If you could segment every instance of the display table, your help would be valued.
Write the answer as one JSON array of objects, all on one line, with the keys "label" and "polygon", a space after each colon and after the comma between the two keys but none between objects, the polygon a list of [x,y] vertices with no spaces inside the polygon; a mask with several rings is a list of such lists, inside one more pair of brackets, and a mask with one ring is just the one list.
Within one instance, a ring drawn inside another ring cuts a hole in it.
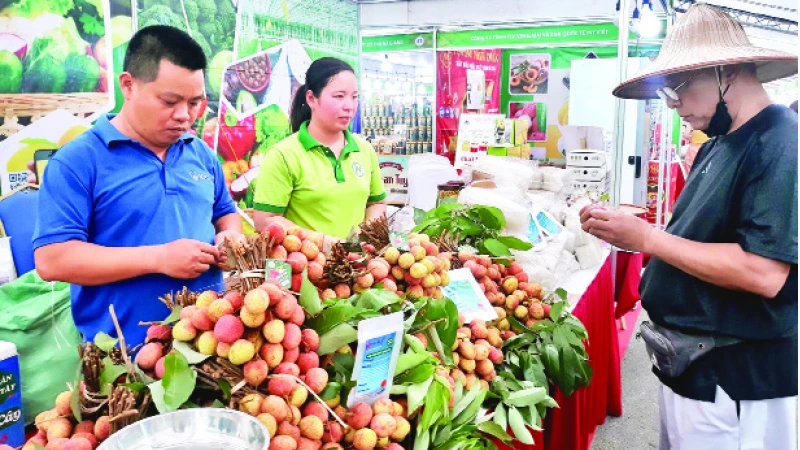
[{"label": "display table", "polygon": [[[591,438],[597,426],[603,424],[607,415],[621,416],[622,410],[620,359],[617,329],[614,313],[614,294],[613,289],[611,259],[606,251],[605,261],[599,269],[577,272],[567,284],[571,289],[579,288],[589,280],[588,285],[579,299],[572,307],[572,312],[586,327],[589,337],[586,347],[593,373],[591,384],[569,397],[565,396],[555,388],[551,388],[551,394],[560,407],[549,410],[544,425],[544,432],[533,432],[535,445],[524,445],[516,443],[513,449],[588,450]],[[498,442],[498,447],[505,450],[512,448]]]}]

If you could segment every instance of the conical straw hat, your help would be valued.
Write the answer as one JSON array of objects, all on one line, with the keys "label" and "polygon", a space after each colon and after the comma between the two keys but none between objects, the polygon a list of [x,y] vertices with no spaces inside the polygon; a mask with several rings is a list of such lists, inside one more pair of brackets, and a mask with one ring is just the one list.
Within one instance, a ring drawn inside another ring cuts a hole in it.
[{"label": "conical straw hat", "polygon": [[656,89],[667,86],[667,77],[672,74],[719,66],[753,63],[757,66],[757,77],[763,84],[798,73],[798,57],[788,53],[757,47],[750,42],[742,26],[736,21],[718,8],[704,4],[694,4],[675,24],[666,37],[661,50],[656,60],[631,79],[614,88],[613,94],[621,98],[640,99],[657,98]]}]

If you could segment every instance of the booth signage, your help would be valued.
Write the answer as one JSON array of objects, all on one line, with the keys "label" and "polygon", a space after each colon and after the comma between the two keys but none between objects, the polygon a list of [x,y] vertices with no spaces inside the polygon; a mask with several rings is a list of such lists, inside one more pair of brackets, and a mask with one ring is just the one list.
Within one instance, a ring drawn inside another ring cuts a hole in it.
[{"label": "booth signage", "polygon": [[612,23],[600,23],[598,24],[586,24],[499,29],[491,30],[478,30],[443,32],[439,32],[437,36],[437,48],[505,47],[522,45],[559,44],[569,44],[595,42],[616,41],[619,36],[619,28]]},{"label": "booth signage", "polygon": [[362,51],[366,53],[428,49],[433,49],[433,33],[418,33],[414,34],[406,34],[382,36],[374,36],[362,37]]}]

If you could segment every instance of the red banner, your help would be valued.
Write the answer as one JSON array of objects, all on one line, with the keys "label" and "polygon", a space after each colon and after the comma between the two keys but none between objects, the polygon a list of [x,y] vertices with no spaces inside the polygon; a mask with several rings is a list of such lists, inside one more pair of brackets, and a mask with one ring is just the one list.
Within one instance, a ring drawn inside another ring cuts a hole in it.
[{"label": "red banner", "polygon": [[[459,118],[462,113],[499,113],[500,99],[501,49],[484,49],[480,50],[452,51],[437,52],[437,76],[438,80],[437,91],[437,108],[435,112],[437,121],[437,153],[447,155],[453,161],[455,151]],[[484,98],[483,107],[479,109],[469,109],[467,92],[468,78],[467,73],[469,69],[484,72]]]}]

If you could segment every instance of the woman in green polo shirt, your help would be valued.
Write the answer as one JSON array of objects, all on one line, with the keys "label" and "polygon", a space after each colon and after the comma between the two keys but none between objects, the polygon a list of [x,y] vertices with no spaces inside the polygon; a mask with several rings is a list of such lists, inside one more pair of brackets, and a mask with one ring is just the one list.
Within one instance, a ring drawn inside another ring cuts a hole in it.
[{"label": "woman in green polo shirt", "polygon": [[385,191],[375,151],[369,143],[349,132],[348,128],[358,108],[358,83],[352,67],[345,62],[334,58],[322,58],[313,62],[306,73],[306,84],[298,89],[293,101],[290,120],[294,133],[274,146],[265,156],[261,164],[255,192],[255,228],[261,232],[270,222],[278,222],[286,227],[297,226],[325,234],[326,244],[343,239],[364,220],[370,220],[385,214]]}]

